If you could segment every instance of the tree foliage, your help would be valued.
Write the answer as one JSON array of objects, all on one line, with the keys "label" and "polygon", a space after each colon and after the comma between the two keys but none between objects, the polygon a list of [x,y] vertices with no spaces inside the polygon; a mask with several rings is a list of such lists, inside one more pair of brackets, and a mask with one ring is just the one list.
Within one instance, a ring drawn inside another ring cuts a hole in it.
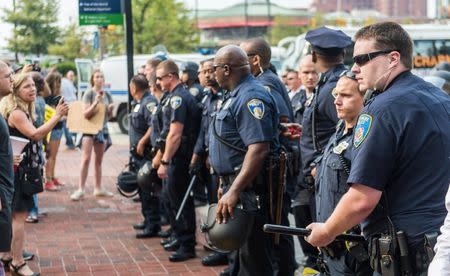
[{"label": "tree foliage", "polygon": [[197,31],[194,20],[189,17],[189,12],[185,7],[183,3],[175,0],[133,0],[133,19],[134,41],[134,49],[136,53],[151,53],[151,48],[159,43],[165,45],[170,52],[176,52],[191,51],[198,41]]},{"label": "tree foliage", "polygon": [[9,23],[15,25],[13,35],[8,41],[8,48],[16,53],[29,54],[35,54],[39,56],[48,52],[48,46],[53,43],[54,43],[59,34],[59,30],[55,25],[57,19],[58,1],[54,0],[16,0],[16,9],[4,9],[5,15],[4,20]]},{"label": "tree foliage", "polygon": [[289,36],[297,36],[306,31],[308,27],[300,26],[294,26],[289,24],[291,20],[290,18],[281,16],[276,16],[274,20],[274,25],[270,31],[271,33],[271,45],[275,45],[282,39]]},{"label": "tree foliage", "polygon": [[89,43],[85,43],[84,38],[86,37],[86,33],[82,31],[76,23],[71,23],[64,31],[63,29],[62,35],[58,40],[56,44],[50,45],[48,50],[49,54],[57,55],[62,56],[66,59],[70,60],[74,60],[76,58],[88,57],[91,53],[92,47]]}]

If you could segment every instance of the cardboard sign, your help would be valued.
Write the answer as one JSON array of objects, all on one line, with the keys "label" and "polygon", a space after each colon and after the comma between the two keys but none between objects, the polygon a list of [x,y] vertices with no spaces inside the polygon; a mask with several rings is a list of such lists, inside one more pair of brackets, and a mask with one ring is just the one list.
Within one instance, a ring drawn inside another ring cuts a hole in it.
[{"label": "cardboard sign", "polygon": [[96,107],[96,112],[89,120],[85,118],[83,114],[84,112],[84,103],[80,101],[76,101],[71,103],[69,107],[69,111],[67,119],[67,126],[71,132],[81,133],[86,134],[97,134],[103,128],[106,109],[105,105],[103,103],[99,103]]}]

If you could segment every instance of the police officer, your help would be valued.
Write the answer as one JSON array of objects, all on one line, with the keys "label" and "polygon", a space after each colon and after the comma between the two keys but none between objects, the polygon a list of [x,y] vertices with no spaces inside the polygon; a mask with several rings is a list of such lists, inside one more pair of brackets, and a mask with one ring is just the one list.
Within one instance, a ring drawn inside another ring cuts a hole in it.
[{"label": "police officer", "polygon": [[268,186],[265,162],[279,151],[278,132],[278,117],[276,105],[273,99],[261,84],[251,76],[247,56],[243,50],[234,45],[229,45],[219,49],[214,59],[214,65],[217,81],[222,88],[229,91],[229,97],[224,102],[214,118],[210,129],[209,142],[210,161],[213,169],[219,176],[223,187],[218,190],[218,201],[216,217],[217,223],[226,223],[233,215],[233,210],[239,201],[247,211],[255,213],[255,219],[249,236],[239,251],[240,270],[239,275],[274,275],[272,251],[272,236],[264,233],[262,229],[263,224],[269,222],[268,197]]},{"label": "police officer", "polygon": [[[294,118],[292,109],[287,91],[281,80],[273,71],[269,69],[271,57],[271,48],[267,41],[261,38],[254,38],[241,43],[240,46],[247,54],[252,74],[259,80],[275,100],[279,113],[279,122],[283,123],[292,122]],[[277,197],[275,201],[282,200],[282,204],[281,217],[280,221],[275,221],[275,215],[272,216],[273,222],[289,226],[288,215],[291,202],[290,198],[292,197],[295,185],[295,174],[293,169],[298,170],[299,150],[298,142],[290,141],[282,136],[280,141],[285,151],[292,154],[292,159],[297,159],[297,162],[290,160],[287,165],[293,166],[288,171],[286,182],[286,189],[282,199]],[[279,243],[276,247],[276,255],[279,275],[293,275],[297,265],[295,259],[295,253],[293,240],[293,236],[281,235]],[[278,187],[274,189],[273,194],[276,196]],[[274,215],[278,210],[271,210]],[[274,206],[278,206],[275,202]]]},{"label": "police officer", "polygon": [[[194,153],[191,162],[190,169],[191,175],[196,174],[206,178],[205,181],[207,185],[208,197],[209,204],[217,203],[218,177],[211,172],[208,160],[209,148],[209,128],[213,114],[218,110],[223,100],[224,92],[217,82],[215,78],[213,63],[213,59],[209,59],[200,63],[200,68],[199,77],[204,78],[205,95],[202,100],[202,109],[203,107],[200,132],[194,149]],[[227,264],[228,258],[226,253],[216,252],[211,253],[202,259],[202,264],[206,266],[214,266]],[[208,172],[206,175],[202,173],[202,168],[207,168]]]},{"label": "police officer", "polygon": [[183,62],[180,66],[180,70],[181,74],[180,78],[182,82],[185,86],[186,88],[197,101],[197,102],[201,102],[203,98],[203,88],[200,84],[198,78],[198,70],[199,66],[194,62],[190,61],[186,62]]},{"label": "police officer", "polygon": [[[312,60],[312,55],[308,54],[302,58],[299,64],[299,76],[302,83],[302,89],[292,97],[291,102],[294,114],[294,122],[302,125],[303,115],[305,108],[311,104],[312,96],[318,80],[318,74],[316,70],[314,62]],[[309,224],[312,220],[310,204],[311,204],[311,192],[305,187],[303,171],[301,171],[297,178],[293,199],[291,205],[297,227],[304,227]],[[312,268],[316,268],[317,249],[305,241],[304,238],[299,236],[299,242],[305,257],[305,273]]]},{"label": "police officer", "polygon": [[[342,196],[348,189],[347,180],[350,172],[351,162],[353,132],[359,113],[363,107],[363,99],[364,93],[359,91],[358,83],[352,71],[344,71],[342,76],[337,83],[335,88],[332,93],[335,98],[335,104],[338,115],[339,121],[335,134],[333,134],[325,148],[320,160],[316,161],[317,165],[313,170],[317,170],[315,185],[316,211],[316,218],[318,222],[325,222],[331,214]],[[336,241],[323,250],[324,254],[324,259],[331,275],[369,275],[373,273],[370,267],[367,256],[360,257],[359,251],[365,250],[363,244],[352,244],[352,247],[348,246],[342,241]],[[356,234],[360,234],[360,227],[355,227],[352,232]]]},{"label": "police officer", "polygon": [[[135,75],[130,82],[130,92],[134,100],[132,103],[132,110],[129,116],[130,122],[130,141],[132,149],[132,169],[137,172],[142,165],[147,161],[151,160],[150,154],[150,135],[152,130],[151,126],[152,112],[157,104],[157,100],[148,91],[148,82],[144,75]],[[144,230],[136,234],[136,238],[147,238],[156,236],[161,229],[160,223],[159,206],[159,200],[157,196],[141,190],[139,192],[141,200],[141,211],[145,221],[141,224],[132,225],[137,230]]]},{"label": "police officer", "polygon": [[178,76],[178,67],[171,59],[160,63],[156,70],[156,74],[157,82],[163,90],[167,90],[170,96],[168,111],[163,117],[163,123],[164,127],[168,127],[168,133],[166,138],[165,147],[158,170],[158,176],[165,181],[163,189],[166,189],[170,204],[169,217],[171,226],[175,239],[172,243],[165,245],[165,249],[169,251],[177,251],[169,257],[169,261],[176,262],[182,261],[195,257],[195,213],[193,200],[189,196],[182,213],[178,221],[175,220],[175,215],[179,209],[184,196],[189,185],[189,177],[188,170],[193,148],[198,135],[200,119],[200,111],[194,97],[184,88]]},{"label": "police officer", "polygon": [[[433,256],[433,243],[446,214],[444,199],[450,180],[450,131],[448,127],[450,112],[450,98],[437,88],[411,73],[413,44],[408,34],[399,24],[391,22],[383,22],[364,27],[356,33],[352,70],[356,75],[360,88],[370,98],[359,116],[353,137],[354,153],[352,159],[352,168],[347,182],[351,185],[348,191],[341,199],[335,210],[325,223],[314,223],[308,226],[312,231],[306,240],[315,246],[326,246],[339,234],[366,219],[362,225],[364,235],[368,238],[371,267],[377,272],[386,275],[426,275],[426,269]],[[402,261],[399,271],[399,255],[402,251]]]},{"label": "police officer", "polygon": [[[311,170],[314,165],[313,161],[323,152],[324,148],[332,134],[335,132],[335,128],[338,121],[336,110],[333,103],[334,99],[331,92],[335,86],[341,72],[346,69],[343,63],[344,55],[344,49],[352,43],[350,38],[341,31],[334,30],[324,27],[306,32],[305,39],[311,44],[312,52],[312,61],[315,63],[316,69],[321,74],[313,96],[312,100],[306,104],[306,108],[303,114],[303,127],[302,138],[300,142],[304,181],[300,184],[313,195],[314,185],[314,180],[311,174]],[[310,211],[306,210],[304,217],[311,217],[315,212],[312,204]],[[304,227],[311,221],[304,221]],[[311,200],[314,202],[312,195]]]}]

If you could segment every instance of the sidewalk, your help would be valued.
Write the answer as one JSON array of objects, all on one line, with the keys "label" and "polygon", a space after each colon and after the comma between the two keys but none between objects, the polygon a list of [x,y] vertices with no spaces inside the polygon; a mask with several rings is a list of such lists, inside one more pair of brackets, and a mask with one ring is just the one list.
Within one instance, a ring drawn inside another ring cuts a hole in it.
[{"label": "sidewalk", "polygon": [[135,232],[130,225],[141,221],[140,210],[140,205],[120,196],[116,190],[115,185],[116,177],[122,169],[128,158],[128,146],[114,144],[105,154],[103,166],[103,186],[116,194],[113,198],[99,199],[92,196],[93,188],[93,169],[91,164],[87,185],[87,192],[84,200],[77,202],[70,201],[69,196],[77,187],[81,152],[66,150],[63,140],[57,158],[56,175],[65,185],[60,192],[44,192],[39,195],[39,203],[40,211],[48,214],[40,219],[38,224],[26,224],[26,250],[35,253],[38,257],[29,263],[32,269],[42,275],[198,275],[217,275],[225,267],[205,267],[200,264],[200,257],[209,254],[202,249],[200,237],[197,238],[197,258],[181,263],[172,263],[168,261],[169,252],[164,251],[159,244],[160,239],[156,238],[140,240],[134,239]]}]

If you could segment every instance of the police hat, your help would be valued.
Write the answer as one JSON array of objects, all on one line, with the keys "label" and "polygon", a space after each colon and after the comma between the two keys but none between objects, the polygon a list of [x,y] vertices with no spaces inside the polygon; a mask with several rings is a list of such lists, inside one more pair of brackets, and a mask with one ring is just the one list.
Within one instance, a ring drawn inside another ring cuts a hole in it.
[{"label": "police hat", "polygon": [[195,80],[197,79],[199,66],[194,62],[189,61],[187,62],[183,62],[180,66],[180,71],[183,72],[187,72],[189,77],[189,79]]},{"label": "police hat", "polygon": [[352,44],[352,41],[350,37],[340,30],[336,30],[325,27],[321,27],[307,32],[305,38],[312,46],[313,51],[315,51],[320,54],[325,55],[331,56],[342,53],[343,49],[344,49]]}]

